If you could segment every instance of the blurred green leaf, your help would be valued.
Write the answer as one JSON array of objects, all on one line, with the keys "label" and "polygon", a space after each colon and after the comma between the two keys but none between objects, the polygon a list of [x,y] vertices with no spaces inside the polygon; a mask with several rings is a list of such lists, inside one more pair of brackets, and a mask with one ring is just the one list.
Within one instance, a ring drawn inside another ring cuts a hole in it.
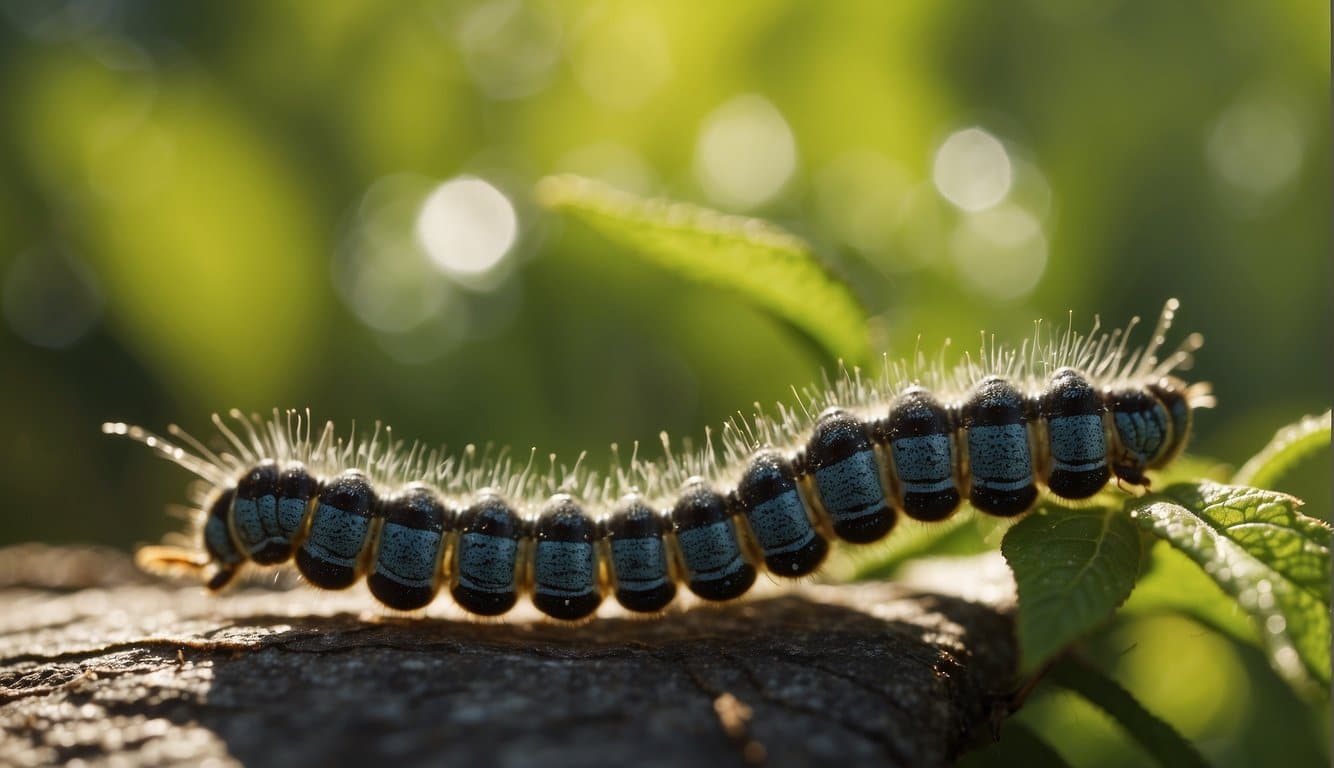
[{"label": "blurred green leaf", "polygon": [[848,580],[890,579],[905,563],[926,557],[943,556],[966,556],[994,550],[996,541],[1000,538],[999,529],[1006,527],[1010,522],[974,512],[971,506],[966,505],[957,513],[943,522],[923,523],[909,519],[902,519],[893,534],[878,544],[865,547],[838,547],[835,557],[845,558],[849,561]]},{"label": "blurred green leaf", "polygon": [[1168,612],[1182,613],[1214,630],[1250,645],[1258,644],[1259,638],[1252,623],[1234,600],[1230,597],[1188,557],[1180,551],[1164,544],[1151,549],[1145,574],[1137,583],[1133,593],[1122,608],[1120,614],[1150,614]]},{"label": "blurred green leaf", "polygon": [[636,197],[599,182],[576,176],[565,175],[543,178],[536,187],[539,201],[547,208],[565,214],[646,261],[677,272],[693,280],[729,289],[803,332],[827,353],[852,365],[865,366],[871,359],[866,312],[843,281],[830,273],[805,242],[762,220],[724,214],[686,203]]},{"label": "blurred green leaf", "polygon": [[1300,500],[1282,493],[1206,482],[1177,485],[1129,504],[1132,516],[1141,526],[1167,541],[1190,557],[1255,619],[1275,668],[1293,682],[1312,677],[1327,686],[1330,680],[1330,527],[1299,512]]},{"label": "blurred green leaf", "polygon": [[1327,410],[1324,414],[1307,416],[1295,423],[1281,428],[1264,448],[1249,460],[1232,478],[1233,484],[1273,489],[1283,475],[1303,460],[1323,450],[1329,450],[1331,443],[1331,412]]},{"label": "blurred green leaf", "polygon": [[1102,710],[1119,723],[1125,731],[1162,765],[1174,768],[1181,766],[1206,766],[1206,762],[1190,743],[1169,724],[1149,711],[1124,687],[1089,664],[1067,659],[1053,668],[1045,679],[1080,695]]},{"label": "blurred green leaf", "polygon": [[84,55],[68,54],[42,60],[33,75],[41,85],[23,111],[22,144],[45,194],[53,200],[70,196],[80,200],[80,226],[72,233],[105,287],[108,310],[119,335],[182,391],[201,393],[206,402],[267,402],[298,379],[322,342],[320,323],[327,248],[301,171],[228,95],[203,75],[155,78],[112,70]]},{"label": "blurred green leaf", "polygon": [[1099,506],[1075,509],[1046,505],[1011,528],[1002,540],[1002,552],[1014,572],[1019,596],[1018,634],[1025,672],[1032,672],[1066,646],[1108,618],[1130,593],[1140,569],[1141,539],[1133,524],[1119,509]]}]

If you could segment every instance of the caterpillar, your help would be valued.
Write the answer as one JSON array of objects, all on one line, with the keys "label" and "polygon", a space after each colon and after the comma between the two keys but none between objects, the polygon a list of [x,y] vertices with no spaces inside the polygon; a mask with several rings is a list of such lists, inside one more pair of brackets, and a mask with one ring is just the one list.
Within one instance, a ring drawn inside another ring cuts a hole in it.
[{"label": "caterpillar", "polygon": [[1047,332],[1039,322],[1033,338],[1016,347],[986,343],[952,367],[918,357],[890,364],[872,381],[854,370],[768,415],[761,409],[723,424],[721,458],[709,434],[704,449],[675,454],[664,433],[662,460],[618,460],[603,476],[582,467],[534,471],[535,450],[522,468],[511,454],[468,447],[458,456],[403,443],[378,424],[370,438],[338,438],[331,422],[316,434],[308,411],[212,418],[226,448],[216,452],[173,424],[168,439],[126,423],[105,423],[102,432],[130,437],[199,477],[194,497],[195,545],[142,547],[135,560],[148,571],[196,573],[213,592],[227,587],[245,567],[293,563],[307,582],[324,589],[346,589],[364,577],[374,598],[392,610],[413,611],[427,606],[443,588],[467,612],[480,616],[504,615],[524,596],[554,620],[576,621],[592,615],[608,594],[631,612],[659,614],[676,599],[679,584],[708,602],[735,599],[750,590],[762,568],[781,578],[801,578],[821,567],[834,540],[865,545],[888,536],[901,515],[927,522],[946,520],[965,502],[989,516],[1016,517],[1033,508],[1043,492],[1064,503],[1081,503],[1114,482],[1122,490],[1149,486],[1147,471],[1162,468],[1181,452],[1192,431],[1194,409],[1213,406],[1210,386],[1176,378],[1202,343],[1197,333],[1159,359],[1179,302],[1169,299],[1146,346],[1132,350],[1127,343],[1138,320],[1110,333]]}]

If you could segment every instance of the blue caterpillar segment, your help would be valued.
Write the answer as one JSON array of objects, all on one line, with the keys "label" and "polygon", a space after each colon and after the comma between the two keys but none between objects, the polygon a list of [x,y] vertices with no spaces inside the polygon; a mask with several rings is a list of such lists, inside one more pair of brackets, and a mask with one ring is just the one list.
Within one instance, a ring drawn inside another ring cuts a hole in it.
[{"label": "blue caterpillar segment", "polygon": [[254,562],[264,565],[281,563],[291,558],[295,541],[303,525],[310,500],[319,492],[318,484],[301,464],[295,463],[289,465],[280,472],[275,461],[266,461],[257,465],[238,481],[231,516],[231,524],[236,540]]},{"label": "blue caterpillar segment", "polygon": [[612,514],[604,523],[604,534],[609,543],[616,599],[627,610],[644,613],[657,613],[671,603],[676,594],[676,586],[669,567],[667,546],[664,536],[668,529],[668,522],[663,516],[645,504],[637,494],[630,494],[620,500]]},{"label": "blue caterpillar segment", "polygon": [[1193,417],[1191,407],[1183,393],[1186,387],[1184,382],[1170,378],[1166,378],[1159,382],[1148,386],[1148,391],[1165,407],[1170,418],[1171,428],[1171,438],[1166,447],[1149,464],[1149,468],[1161,468],[1181,453],[1193,427]]},{"label": "blue caterpillar segment", "polygon": [[1143,473],[1145,469],[1157,466],[1164,456],[1174,452],[1172,418],[1166,407],[1153,393],[1138,389],[1123,389],[1107,394],[1107,402],[1111,411],[1114,429],[1113,454],[1113,470],[1120,479],[1139,485],[1148,484]]},{"label": "blue caterpillar segment", "polygon": [[895,524],[895,512],[887,503],[881,480],[880,465],[864,424],[853,416],[833,407],[821,415],[806,446],[804,469],[812,474],[819,499],[830,518],[835,534],[844,540],[856,543],[868,543],[884,537]]},{"label": "blue caterpillar segment", "polygon": [[308,534],[296,553],[296,563],[302,575],[314,585],[328,589],[342,589],[351,586],[359,576],[359,562],[368,542],[375,496],[367,478],[358,470],[348,470],[326,483],[317,496]]},{"label": "blue caterpillar segment", "polygon": [[687,485],[672,511],[672,521],[687,573],[687,585],[693,593],[707,600],[729,600],[744,594],[754,583],[756,576],[755,568],[746,560],[724,497],[696,478]]},{"label": "blue caterpillar segment", "polygon": [[283,536],[278,525],[279,469],[274,461],[265,461],[254,467],[238,482],[232,509],[231,524],[236,540],[246,552],[249,558],[259,564],[274,564],[283,562],[291,556],[292,539]]},{"label": "blue caterpillar segment", "polygon": [[320,484],[303,464],[291,462],[284,466],[279,476],[277,515],[277,534],[286,544],[286,551],[290,555],[295,542],[302,532],[311,502],[320,492]]},{"label": "blue caterpillar segment", "polygon": [[245,556],[233,539],[228,521],[235,494],[235,489],[227,488],[217,495],[208,508],[203,527],[203,545],[210,562],[214,564],[215,570],[207,585],[210,590],[219,591],[234,579],[240,566],[245,562]]},{"label": "blue caterpillar segment", "polygon": [[372,594],[385,605],[398,610],[414,610],[425,606],[433,600],[440,586],[440,557],[444,547],[444,538],[453,516],[430,488],[420,484],[412,484],[384,502],[380,513],[383,521],[367,583]]},{"label": "blue caterpillar segment", "polygon": [[1005,517],[1021,514],[1035,503],[1038,493],[1033,472],[1032,452],[1029,443],[1024,399],[1014,387],[1000,377],[989,377],[981,382],[963,406],[961,422],[967,433],[969,468],[971,479],[969,501],[981,511]]},{"label": "blue caterpillar segment", "polygon": [[888,417],[880,426],[881,440],[889,444],[892,463],[899,487],[899,503],[908,516],[921,521],[938,521],[949,517],[961,504],[961,496],[955,477],[956,460],[951,415],[928,391],[914,386],[901,394],[891,406]]},{"label": "blue caterpillar segment", "polygon": [[598,581],[598,563],[596,555],[597,525],[569,495],[559,494],[548,501],[537,520],[535,527],[534,581],[533,602],[541,610],[551,617],[566,620],[578,620],[590,614],[601,604],[602,596]]},{"label": "blue caterpillar segment", "polygon": [[525,532],[523,522],[512,508],[493,492],[483,492],[477,501],[460,515],[457,526],[460,533],[451,594],[458,604],[472,613],[487,616],[503,614],[513,607],[518,597],[517,576],[519,543]]},{"label": "blue caterpillar segment", "polygon": [[811,573],[823,562],[828,552],[828,543],[815,529],[799,492],[792,465],[777,451],[766,449],[754,455],[738,484],[736,498],[763,553],[766,566],[776,575],[795,577]]},{"label": "blue caterpillar segment", "polygon": [[1039,412],[1047,426],[1050,467],[1046,481],[1053,493],[1067,499],[1083,499],[1097,493],[1110,479],[1103,415],[1106,409],[1099,395],[1083,376],[1070,368],[1058,370],[1039,401]]}]

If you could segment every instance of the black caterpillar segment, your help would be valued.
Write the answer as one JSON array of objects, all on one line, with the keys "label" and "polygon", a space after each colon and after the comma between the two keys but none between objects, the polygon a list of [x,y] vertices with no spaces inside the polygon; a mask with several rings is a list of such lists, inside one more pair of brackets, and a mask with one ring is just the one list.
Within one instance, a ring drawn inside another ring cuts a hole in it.
[{"label": "black caterpillar segment", "polygon": [[383,503],[380,510],[381,523],[374,557],[367,576],[368,587],[373,595],[385,605],[398,610],[412,610],[424,607],[434,599],[440,586],[438,575],[445,550],[446,534],[452,527],[455,515],[447,509],[434,491],[425,485],[413,483]]},{"label": "black caterpillar segment", "polygon": [[644,613],[656,613],[666,608],[675,597],[677,576],[672,569],[674,562],[667,537],[670,527],[666,519],[644,503],[638,494],[629,494],[619,501],[610,517],[600,526],[605,545],[604,550],[609,556],[609,571],[617,601],[628,610]]},{"label": "black caterpillar segment", "polygon": [[800,408],[729,423],[723,431],[724,459],[706,451],[614,468],[605,479],[577,466],[561,476],[514,470],[507,458],[480,458],[471,446],[458,458],[401,445],[379,428],[369,440],[337,439],[330,424],[313,440],[309,415],[291,413],[266,420],[232,413],[239,430],[214,417],[228,450],[216,453],[173,426],[174,442],[124,424],[104,424],[104,431],[137,439],[203,478],[196,548],[145,547],[137,559],[146,569],[200,572],[212,591],[224,588],[245,567],[293,563],[308,582],[326,589],[345,589],[364,577],[374,598],[395,611],[421,610],[446,589],[458,607],[481,617],[505,614],[524,597],[554,619],[576,621],[594,614],[607,594],[631,612],[658,613],[669,607],[682,585],[704,600],[731,600],[751,590],[761,569],[785,579],[808,576],[824,562],[835,539],[863,545],[890,536],[900,515],[927,522],[945,520],[967,500],[983,513],[1009,518],[1030,511],[1043,492],[1074,503],[1103,491],[1111,479],[1138,487],[1180,452],[1190,436],[1194,408],[1212,406],[1207,384],[1187,384],[1171,374],[1188,363],[1198,336],[1162,361],[1156,357],[1176,304],[1170,302],[1148,347],[1127,353],[1125,332],[1081,338],[1068,331],[1059,339],[1014,350],[992,349],[948,372],[895,366],[875,385],[851,376],[805,396]]},{"label": "black caterpillar segment", "polygon": [[980,382],[962,407],[960,422],[967,444],[970,504],[981,511],[1003,517],[1010,517],[1023,513],[1033,505],[1038,495],[1035,472],[1032,432],[1024,398],[1014,386],[1000,377],[991,376]]},{"label": "black caterpillar segment", "polygon": [[719,601],[733,599],[747,592],[756,580],[756,569],[747,559],[745,545],[725,498],[697,477],[687,483],[671,512],[671,520],[688,588],[696,595],[707,600]]},{"label": "black caterpillar segment", "polygon": [[883,487],[879,462],[865,423],[854,416],[838,408],[831,408],[822,413],[806,446],[804,461],[799,465],[813,480],[816,502],[830,521],[832,529],[839,538],[854,543],[869,543],[883,538],[894,527],[895,515]]},{"label": "black caterpillar segment", "polygon": [[1083,499],[1093,495],[1105,486],[1110,476],[1103,435],[1105,431],[1104,418],[1107,409],[1097,392],[1082,375],[1072,369],[1058,370],[1050,386],[1039,400],[1038,413],[1048,432],[1049,459],[1047,466],[1046,485],[1058,496],[1069,499]]},{"label": "black caterpillar segment", "polygon": [[597,548],[598,533],[596,524],[584,511],[573,498],[566,494],[558,494],[545,505],[534,525],[533,602],[543,612],[555,618],[569,620],[581,619],[596,610],[602,599]]},{"label": "black caterpillar segment", "polygon": [[510,610],[516,603],[519,595],[520,549],[526,526],[516,512],[495,492],[483,491],[478,500],[460,515],[455,559],[448,571],[451,577],[451,593],[456,603],[471,613],[484,616],[500,615]]},{"label": "black caterpillar segment", "polygon": [[[203,524],[202,541],[207,564],[213,565],[214,573],[209,577],[207,585],[210,590],[219,591],[231,582],[246,559],[242,551],[235,542],[230,530],[230,521],[233,515],[236,492],[235,488],[222,488],[207,506],[206,517]],[[176,562],[190,562],[191,558],[187,555],[177,558]],[[155,555],[161,559],[171,561],[171,556]]]},{"label": "black caterpillar segment", "polygon": [[738,483],[734,498],[762,552],[765,565],[773,573],[791,577],[807,575],[817,569],[823,562],[829,551],[828,541],[816,530],[814,519],[800,491],[795,473],[788,459],[774,449],[762,449],[754,455]]},{"label": "black caterpillar segment", "polygon": [[961,502],[960,489],[962,485],[955,426],[952,414],[927,391],[919,387],[912,387],[897,398],[891,406],[888,417],[879,423],[877,438],[881,444],[889,445],[891,461],[896,470],[896,498],[898,505],[909,517],[926,522],[940,521],[950,516]]},{"label": "black caterpillar segment", "polygon": [[[358,470],[347,470],[324,483],[315,497],[303,540],[296,549],[295,562],[302,576],[316,586],[328,589],[345,589],[355,583],[361,574],[364,554],[371,543],[372,512],[376,505],[376,495],[367,477]],[[236,529],[235,513],[232,519],[233,533]]]}]

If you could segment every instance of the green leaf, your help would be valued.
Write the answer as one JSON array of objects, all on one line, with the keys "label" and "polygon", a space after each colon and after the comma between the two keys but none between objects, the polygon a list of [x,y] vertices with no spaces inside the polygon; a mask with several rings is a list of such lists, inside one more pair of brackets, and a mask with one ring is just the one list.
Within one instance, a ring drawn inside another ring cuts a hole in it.
[{"label": "green leaf", "polygon": [[830,273],[805,242],[762,220],[729,215],[685,203],[640,198],[586,178],[564,175],[544,178],[538,183],[537,198],[546,208],[563,213],[644,260],[700,282],[731,290],[800,330],[831,356],[864,367],[871,359],[866,313],[844,281]]},{"label": "green leaf", "polygon": [[1118,722],[1130,737],[1134,739],[1163,766],[1174,768],[1181,766],[1207,766],[1206,762],[1194,747],[1169,724],[1150,712],[1127,690],[1118,683],[1087,663],[1067,660],[1053,667],[1045,679],[1082,696]]},{"label": "green leaf", "polygon": [[1185,554],[1165,544],[1151,548],[1145,573],[1136,585],[1133,593],[1121,609],[1120,614],[1158,614],[1170,612],[1183,614],[1214,630],[1248,645],[1258,645],[1259,637],[1250,619],[1229,595]]},{"label": "green leaf", "polygon": [[1001,550],[1014,573],[1018,590],[1018,635],[1025,673],[1033,671],[1066,646],[1108,618],[1131,592],[1138,574],[1141,554],[1141,538],[1130,519],[1115,507],[1066,508],[1048,504],[1009,529],[1002,542]]},{"label": "green leaf", "polygon": [[1330,680],[1330,527],[1299,512],[1301,501],[1283,493],[1207,482],[1180,484],[1130,503],[1131,515],[1146,529],[1166,540],[1190,557],[1257,622],[1257,628],[1277,671],[1295,683],[1312,678],[1327,686]]},{"label": "green leaf", "polygon": [[1331,443],[1331,411],[1318,416],[1307,416],[1295,423],[1281,428],[1264,448],[1249,460],[1233,477],[1233,484],[1265,488],[1274,488],[1281,477],[1295,465],[1322,450],[1329,450]]}]

